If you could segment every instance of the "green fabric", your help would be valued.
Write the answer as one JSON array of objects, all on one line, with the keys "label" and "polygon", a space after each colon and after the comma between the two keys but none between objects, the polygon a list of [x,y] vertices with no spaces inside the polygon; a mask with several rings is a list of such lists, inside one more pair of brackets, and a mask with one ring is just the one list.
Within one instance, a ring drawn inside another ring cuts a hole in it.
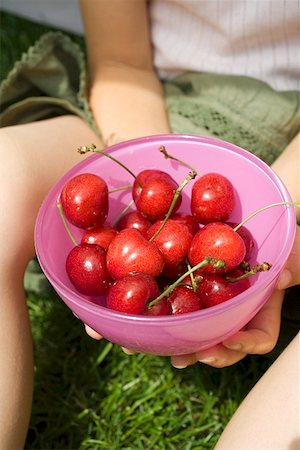
[{"label": "green fabric", "polygon": [[[187,73],[172,80],[164,82],[166,101],[173,133],[186,133],[215,136],[240,146],[254,153],[270,165],[300,129],[300,92],[276,92],[264,82],[248,77],[193,73]],[[2,83],[0,89],[1,106],[0,111],[0,126],[6,126],[29,122],[71,113],[81,116],[97,131],[87,100],[88,82],[84,55],[78,45],[71,41],[69,37],[59,32],[50,32],[41,37],[22,57]]]},{"label": "green fabric", "polygon": [[181,76],[172,81],[165,84],[167,102],[170,119],[174,132],[217,136],[222,139],[236,144],[254,153],[269,164],[273,162],[297,133],[300,128],[300,92],[277,92],[265,83],[249,77],[208,74],[189,73]]},{"label": "green fabric", "polygon": [[75,114],[85,119],[95,129],[95,125],[87,99],[87,74],[85,68],[85,58],[79,46],[71,41],[69,37],[59,32],[49,32],[41,37],[22,57],[20,61],[17,61],[5,80],[0,85],[0,127],[26,123],[38,120],[54,117],[65,114]]}]

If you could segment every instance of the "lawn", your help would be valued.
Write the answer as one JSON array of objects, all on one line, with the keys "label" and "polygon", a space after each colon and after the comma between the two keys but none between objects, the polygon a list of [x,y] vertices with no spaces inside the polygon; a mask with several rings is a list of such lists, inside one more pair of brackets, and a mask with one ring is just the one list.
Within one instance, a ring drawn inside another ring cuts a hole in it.
[{"label": "lawn", "polygon": [[[120,348],[105,341],[96,342],[85,334],[82,324],[75,318],[55,293],[48,288],[41,294],[27,291],[27,299],[32,325],[35,356],[35,384],[33,410],[26,445],[26,449],[47,449],[164,450],[198,450],[213,449],[222,430],[244,397],[269,365],[269,361],[262,357],[250,357],[231,367],[219,370],[201,364],[182,370],[176,370],[170,364],[168,358],[142,354],[131,356],[124,354]],[[1,80],[5,77],[15,61],[47,28],[1,12]],[[80,38],[72,36],[78,43],[83,44]]]}]

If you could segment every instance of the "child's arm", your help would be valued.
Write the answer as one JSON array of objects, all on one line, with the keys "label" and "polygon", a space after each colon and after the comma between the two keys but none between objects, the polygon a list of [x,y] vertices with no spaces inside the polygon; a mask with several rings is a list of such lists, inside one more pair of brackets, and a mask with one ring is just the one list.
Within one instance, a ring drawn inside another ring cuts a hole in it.
[{"label": "child's arm", "polygon": [[140,0],[125,1],[121,0],[97,1],[81,0],[82,11],[85,27],[91,77],[90,103],[97,123],[105,144],[146,135],[169,133],[170,130],[164,102],[162,86],[153,67],[146,1]]}]

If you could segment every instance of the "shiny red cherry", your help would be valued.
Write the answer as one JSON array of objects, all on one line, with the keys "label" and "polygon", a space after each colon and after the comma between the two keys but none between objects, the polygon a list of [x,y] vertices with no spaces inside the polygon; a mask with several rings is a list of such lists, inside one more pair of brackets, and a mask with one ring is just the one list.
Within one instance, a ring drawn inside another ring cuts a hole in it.
[{"label": "shiny red cherry", "polygon": [[112,281],[111,277],[107,269],[106,262],[106,252],[102,247],[92,244],[79,244],[70,251],[66,260],[66,272],[71,282],[79,292],[85,295],[100,295],[106,293]]},{"label": "shiny red cherry", "polygon": [[72,178],[66,183],[62,190],[60,198],[61,203],[64,214],[68,221],[77,227],[87,229],[102,225],[105,221],[108,213],[108,188],[106,182],[100,177],[94,174],[88,173],[83,173]]},{"label": "shiny red cherry", "polygon": [[228,219],[234,208],[235,204],[235,192],[232,183],[227,178],[220,174],[216,173],[209,173],[202,176],[195,181],[192,188],[191,197],[191,208],[192,214],[199,223],[206,224],[211,222],[224,221]]},{"label": "shiny red cherry", "polygon": [[134,272],[139,272],[146,273],[156,278],[162,272],[164,264],[164,257],[156,245],[144,238],[138,230],[131,228],[127,228],[119,232],[111,242],[107,252],[107,266],[110,273],[115,280]]},{"label": "shiny red cherry", "polygon": [[213,223],[209,223],[199,230],[193,238],[190,247],[188,257],[191,265],[195,266],[202,261],[208,256],[214,258],[223,260],[225,264],[225,268],[221,269],[216,269],[210,264],[203,267],[201,271],[205,273],[220,272],[228,272],[237,267],[244,259],[246,250],[244,242],[240,235],[236,232],[227,224],[220,222]]}]

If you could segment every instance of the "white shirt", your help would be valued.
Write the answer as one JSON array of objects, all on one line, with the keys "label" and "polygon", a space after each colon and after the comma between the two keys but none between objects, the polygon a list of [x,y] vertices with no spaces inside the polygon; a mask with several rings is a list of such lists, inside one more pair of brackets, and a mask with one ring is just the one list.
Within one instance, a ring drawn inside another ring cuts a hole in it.
[{"label": "white shirt", "polygon": [[[194,71],[244,75],[258,78],[267,82],[276,90],[300,90],[300,0],[150,0],[149,9],[151,24],[151,33],[154,52],[154,63],[162,77],[169,78],[186,71]],[[78,0],[2,0],[0,8],[72,32],[83,33],[83,28]]]},{"label": "white shirt", "polygon": [[251,76],[265,81],[278,90],[300,90],[300,2],[296,0],[152,0],[150,6],[154,52],[154,62],[161,76],[168,78],[187,70]]}]

